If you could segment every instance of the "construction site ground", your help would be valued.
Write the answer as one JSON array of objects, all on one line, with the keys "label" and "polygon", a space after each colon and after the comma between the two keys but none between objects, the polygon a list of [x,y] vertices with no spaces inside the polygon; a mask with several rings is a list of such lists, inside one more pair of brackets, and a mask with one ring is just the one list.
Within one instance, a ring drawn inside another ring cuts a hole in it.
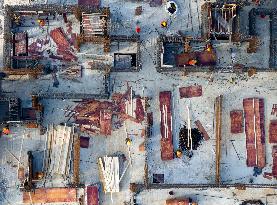
[{"label": "construction site ground", "polygon": [[[130,155],[132,163],[128,168],[120,184],[120,192],[112,195],[100,192],[100,204],[107,205],[115,204],[120,205],[131,200],[130,183],[144,184],[146,174],[152,184],[152,174],[164,174],[166,184],[176,184],[175,188],[171,189],[156,188],[143,190],[135,196],[137,203],[143,205],[164,205],[166,199],[176,197],[190,197],[196,200],[201,205],[215,204],[224,205],[238,205],[245,200],[260,199],[269,205],[276,204],[277,189],[269,188],[246,188],[246,190],[238,190],[234,188],[207,188],[209,184],[215,184],[216,162],[215,114],[214,109],[215,97],[223,95],[221,156],[220,173],[221,183],[234,185],[238,183],[247,184],[276,185],[276,179],[271,180],[264,178],[262,174],[257,177],[253,177],[253,169],[246,166],[246,141],[245,133],[237,134],[230,134],[230,111],[237,109],[243,110],[243,98],[255,97],[264,98],[265,104],[266,166],[262,172],[271,172],[272,165],[271,146],[268,141],[269,120],[277,118],[270,114],[272,105],[277,103],[277,91],[276,86],[277,72],[259,72],[250,78],[247,73],[227,73],[223,71],[186,73],[182,72],[160,73],[156,71],[156,39],[161,34],[172,35],[180,30],[189,35],[200,37],[200,7],[205,0],[190,1],[175,0],[179,8],[176,18],[169,18],[163,6],[157,7],[150,7],[148,2],[128,2],[121,0],[103,0],[100,6],[109,6],[112,18],[111,35],[134,35],[136,24],[142,28],[140,32],[142,68],[139,72],[111,72],[110,77],[110,90],[114,93],[124,93],[130,85],[137,95],[150,98],[149,102],[150,106],[149,111],[153,113],[154,124],[152,130],[152,135],[147,139],[140,134],[145,127],[144,122],[140,124],[126,120],[126,126],[113,131],[111,136],[98,136],[83,134],[90,137],[90,146],[86,149],[81,147],[80,172],[80,182],[87,186],[97,184],[101,188],[97,160],[105,155],[124,154],[128,162]],[[42,103],[44,107],[44,114],[43,125],[66,123],[72,124],[73,120],[65,116],[67,109],[71,109],[77,105],[76,94],[90,94],[101,95],[105,93],[104,72],[83,69],[82,77],[78,80],[70,81],[58,78],[59,86],[54,88],[52,75],[45,75],[36,79],[16,77],[1,81],[1,90],[4,94],[19,97],[23,105],[31,106],[31,94],[36,93],[42,96]],[[46,135],[40,135],[39,129],[28,129],[24,125],[10,126],[11,134],[0,138],[0,205],[22,204],[22,194],[18,187],[17,170],[20,164],[12,154],[19,158],[21,153],[20,163],[27,167],[27,151],[33,151],[44,150],[45,146]],[[175,151],[178,147],[179,131],[181,127],[187,123],[187,106],[189,107],[192,128],[196,128],[193,121],[200,120],[210,137],[208,141],[203,140],[197,150],[193,151],[191,160],[184,156],[180,159],[175,159],[168,161],[161,161],[160,142],[161,136],[160,127],[159,94],[162,91],[172,91],[173,144]],[[265,34],[258,54],[252,55],[238,51],[236,55],[236,63],[247,61],[250,66],[257,64],[268,68],[269,50],[269,24],[267,16],[265,19],[258,19],[257,23],[260,34]],[[201,85],[204,94],[200,97],[180,99],[179,88],[192,85]],[[232,64],[231,55],[229,51],[229,44],[218,45],[218,55],[222,57],[221,64],[228,66]],[[39,184],[48,187],[61,187],[66,186],[66,181],[54,176],[55,180]],[[52,96],[57,93],[72,93],[72,99],[56,99]],[[205,188],[177,188],[183,184],[207,184]],[[29,4],[30,1],[4,0],[3,4]],[[41,0],[36,3],[43,3],[76,4],[76,1],[57,2],[53,0],[45,2]],[[132,143],[129,153],[125,140],[126,132],[130,136]],[[134,16],[136,6],[143,6],[142,16]],[[168,29],[161,28],[160,23],[167,18],[169,23]],[[139,146],[146,140],[146,151],[139,151]],[[124,49],[133,52],[137,47],[127,45]],[[3,47],[3,35],[0,39],[1,48]],[[148,166],[148,173],[145,173],[145,162]],[[274,5],[277,1],[272,1],[267,5]],[[169,195],[169,191],[173,191],[175,195]],[[0,16],[3,29],[2,12]],[[63,203],[75,205],[79,203]],[[0,57],[3,52],[0,48]],[[124,168],[128,165],[125,161]]]}]

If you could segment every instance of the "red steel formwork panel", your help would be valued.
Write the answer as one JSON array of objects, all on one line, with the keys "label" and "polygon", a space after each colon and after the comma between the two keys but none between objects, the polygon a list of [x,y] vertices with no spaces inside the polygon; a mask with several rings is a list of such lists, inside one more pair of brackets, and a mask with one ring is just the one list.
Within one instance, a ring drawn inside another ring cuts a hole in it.
[{"label": "red steel formwork panel", "polygon": [[159,97],[160,104],[161,122],[161,138],[162,136],[161,143],[161,156],[162,160],[169,160],[173,159],[173,153],[172,134],[172,123],[171,104],[171,92],[169,91],[163,91],[165,92],[160,92]]},{"label": "red steel formwork panel", "polygon": [[166,200],[166,205],[190,205],[189,199],[185,199],[187,198],[183,199],[170,199]]},{"label": "red steel formwork panel", "polygon": [[107,135],[111,135],[112,127],[112,115],[111,111],[107,110],[104,110],[100,112],[100,134]]},{"label": "red steel formwork panel", "polygon": [[187,98],[198,97],[202,96],[202,86],[200,85],[195,85],[197,86],[192,86],[179,88],[180,96],[180,98]]},{"label": "red steel formwork panel", "polygon": [[195,120],[195,123],[198,129],[202,134],[205,140],[209,140],[210,138],[208,134],[202,124],[198,119],[196,122]]},{"label": "red steel formwork panel", "polygon": [[68,40],[67,40],[65,35],[62,29],[62,28],[59,27],[59,28],[54,29],[50,31],[50,36],[57,45],[58,49],[59,47],[61,51],[62,50],[70,49],[70,44]]},{"label": "red steel formwork panel", "polygon": [[272,120],[270,121],[269,132],[269,142],[272,143],[277,143],[277,120]]},{"label": "red steel formwork panel", "polygon": [[143,105],[142,100],[139,96],[136,100],[136,110],[135,108],[136,119],[140,122],[142,122],[144,120],[145,116],[144,108]]},{"label": "red steel formwork panel", "polygon": [[72,188],[38,188],[40,189],[36,189],[35,192],[27,193],[29,192],[23,192],[23,203],[28,203],[26,204],[35,203],[53,203],[72,202],[77,202],[77,194],[76,189]]},{"label": "red steel formwork panel", "polygon": [[240,133],[244,132],[243,131],[243,111],[241,110],[234,110],[230,112],[231,124],[231,133],[235,134]]},{"label": "red steel formwork panel", "polygon": [[88,186],[87,189],[87,205],[99,205],[99,198],[98,187],[96,186]]},{"label": "red steel formwork panel", "polygon": [[90,6],[95,7],[99,7],[100,5],[100,0],[78,0],[78,4],[81,5]]},{"label": "red steel formwork panel", "polygon": [[265,159],[265,141],[264,118],[264,103],[263,99],[255,98],[248,98],[243,100],[243,104],[245,116],[245,129],[246,137],[247,159],[247,166],[251,167],[256,166],[261,168],[265,167],[266,164]]},{"label": "red steel formwork panel", "polygon": [[272,176],[276,178],[277,178],[277,146],[276,145],[272,147],[272,153],[273,161],[272,172]]}]

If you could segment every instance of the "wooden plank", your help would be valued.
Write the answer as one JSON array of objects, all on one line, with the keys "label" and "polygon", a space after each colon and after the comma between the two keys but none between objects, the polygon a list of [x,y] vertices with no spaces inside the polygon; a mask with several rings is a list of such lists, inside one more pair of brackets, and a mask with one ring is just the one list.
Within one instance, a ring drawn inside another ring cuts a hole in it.
[{"label": "wooden plank", "polygon": [[223,97],[221,94],[220,96],[216,98],[215,104],[216,124],[216,184],[219,185],[220,183],[220,168],[221,150],[221,135],[222,129],[221,131],[222,121],[222,105]]},{"label": "wooden plank", "polygon": [[73,183],[75,184],[79,184],[80,180],[79,172],[80,162],[80,137],[77,135],[75,135],[74,138],[74,147],[73,154],[74,152],[73,157],[74,157],[73,162]]},{"label": "wooden plank", "polygon": [[195,123],[198,129],[202,134],[204,138],[206,141],[210,139],[210,138],[208,134],[202,124],[198,119],[196,122],[195,120]]}]

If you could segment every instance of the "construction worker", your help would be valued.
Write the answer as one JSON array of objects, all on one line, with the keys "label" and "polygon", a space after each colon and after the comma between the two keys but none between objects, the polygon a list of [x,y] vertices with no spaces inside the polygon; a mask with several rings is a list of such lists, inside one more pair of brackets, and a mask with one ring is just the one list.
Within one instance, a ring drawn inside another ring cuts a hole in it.
[{"label": "construction worker", "polygon": [[141,32],[141,29],[137,24],[136,28],[136,32],[137,34]]},{"label": "construction worker", "polygon": [[211,44],[207,44],[206,47],[206,51],[211,52],[212,50],[212,45]]},{"label": "construction worker", "polygon": [[14,23],[18,25],[20,25],[21,21],[20,23],[20,18],[19,14],[18,17],[15,13],[13,16]]},{"label": "construction worker", "polygon": [[179,158],[183,157],[182,156],[182,151],[178,149],[176,152],[176,156]]},{"label": "construction worker", "polygon": [[2,133],[6,135],[9,135],[10,134],[10,130],[8,125],[6,126],[2,129]]},{"label": "construction worker", "polygon": [[195,66],[197,62],[197,60],[195,59],[191,59],[188,61],[188,65],[193,66]]},{"label": "construction worker", "polygon": [[167,21],[162,21],[161,24],[162,29],[163,28],[167,28],[167,24],[168,26]]},{"label": "construction worker", "polygon": [[46,26],[45,25],[45,21],[41,19],[38,19],[38,23],[40,27]]},{"label": "construction worker", "polygon": [[127,137],[125,140],[126,145],[131,146],[131,139]]}]

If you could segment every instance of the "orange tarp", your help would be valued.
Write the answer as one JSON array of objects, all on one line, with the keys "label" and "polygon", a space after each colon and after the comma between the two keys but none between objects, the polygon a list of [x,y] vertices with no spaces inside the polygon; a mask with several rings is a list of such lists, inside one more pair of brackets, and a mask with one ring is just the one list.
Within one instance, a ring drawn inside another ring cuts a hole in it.
[{"label": "orange tarp", "polygon": [[36,189],[35,192],[31,192],[29,195],[29,192],[23,192],[23,203],[49,203],[68,202],[77,202],[76,189],[72,188],[39,188],[41,189]]}]

